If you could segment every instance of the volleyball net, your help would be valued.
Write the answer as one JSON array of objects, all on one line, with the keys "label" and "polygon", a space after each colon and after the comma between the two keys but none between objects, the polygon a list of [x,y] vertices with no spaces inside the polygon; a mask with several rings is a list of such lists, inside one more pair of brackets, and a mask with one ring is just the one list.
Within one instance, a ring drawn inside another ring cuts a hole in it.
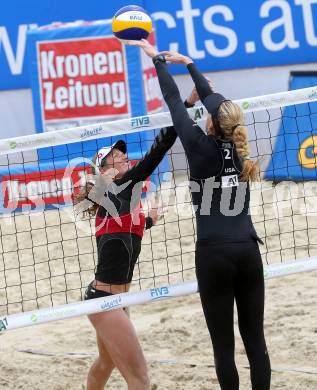
[{"label": "volleyball net", "polygon": [[[86,288],[93,278],[97,260],[96,245],[94,235],[94,218],[80,216],[72,205],[74,196],[85,184],[91,172],[91,159],[100,148],[122,138],[127,142],[129,160],[138,161],[151,146],[158,129],[172,124],[169,112],[155,114],[16,138],[0,140],[1,211],[0,270],[0,331],[153,301],[197,292],[194,263],[195,231],[195,218],[189,190],[188,165],[181,145],[178,140],[159,167],[145,182],[143,200],[145,212],[150,208],[152,196],[157,193],[165,210],[162,219],[151,229],[146,232],[142,242],[142,251],[134,271],[131,292],[89,301],[81,301]],[[244,111],[249,133],[252,159],[258,159],[261,167],[261,179],[251,185],[251,215],[258,234],[265,243],[260,248],[265,266],[265,277],[270,278],[317,269],[317,87],[235,101]],[[202,106],[188,110],[193,119],[203,127],[207,114]]]}]

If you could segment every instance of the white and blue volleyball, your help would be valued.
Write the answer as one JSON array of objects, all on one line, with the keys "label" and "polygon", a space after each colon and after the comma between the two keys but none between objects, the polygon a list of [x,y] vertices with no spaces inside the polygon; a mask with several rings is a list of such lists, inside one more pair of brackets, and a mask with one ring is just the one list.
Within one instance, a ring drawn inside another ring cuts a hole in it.
[{"label": "white and blue volleyball", "polygon": [[150,15],[141,7],[134,5],[130,5],[124,7],[117,11],[113,18],[112,23],[112,30],[114,34],[118,39],[127,40],[136,40],[147,39],[152,30],[152,21]]}]

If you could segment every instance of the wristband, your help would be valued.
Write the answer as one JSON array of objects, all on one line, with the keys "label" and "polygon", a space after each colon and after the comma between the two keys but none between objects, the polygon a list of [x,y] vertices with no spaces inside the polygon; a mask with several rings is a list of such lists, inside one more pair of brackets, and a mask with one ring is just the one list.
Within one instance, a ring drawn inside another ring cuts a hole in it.
[{"label": "wristband", "polygon": [[147,216],[145,222],[146,222],[145,227],[146,230],[152,228],[153,224],[154,226],[153,219],[149,216]]},{"label": "wristband", "polygon": [[157,62],[161,62],[166,63],[166,60],[164,55],[163,54],[159,54],[155,56],[152,59],[154,66]]}]

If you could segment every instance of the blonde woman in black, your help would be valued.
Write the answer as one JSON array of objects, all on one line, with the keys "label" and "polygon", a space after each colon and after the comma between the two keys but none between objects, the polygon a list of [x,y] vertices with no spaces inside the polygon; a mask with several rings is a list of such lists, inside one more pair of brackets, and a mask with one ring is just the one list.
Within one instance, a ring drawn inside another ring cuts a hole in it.
[{"label": "blonde woman in black", "polygon": [[[239,378],[234,357],[234,300],[237,306],[239,328],[250,365],[252,390],[268,390],[270,386],[271,369],[263,329],[264,297],[264,282],[262,261],[258,245],[261,241],[255,232],[249,212],[250,193],[249,182],[256,179],[258,168],[257,163],[250,160],[248,139],[243,114],[240,107],[220,94],[214,93],[205,77],[200,73],[190,58],[174,52],[157,53],[156,49],[144,40],[136,43],[153,59],[158,76],[162,93],[171,113],[174,127],[182,143],[189,163],[192,198],[196,213],[197,232],[196,255],[196,272],[202,305],[213,346],[217,376],[222,390],[239,390]],[[182,102],[177,86],[167,68],[166,61],[186,65],[195,85],[200,98],[210,115],[207,122],[207,134],[190,118]]]}]

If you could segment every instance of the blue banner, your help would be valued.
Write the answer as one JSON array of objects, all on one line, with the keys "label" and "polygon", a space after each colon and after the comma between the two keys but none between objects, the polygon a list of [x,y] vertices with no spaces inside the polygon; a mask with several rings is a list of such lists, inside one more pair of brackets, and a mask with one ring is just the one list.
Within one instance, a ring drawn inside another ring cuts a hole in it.
[{"label": "blue banner", "polygon": [[[0,90],[8,89],[29,88],[30,84],[27,66],[26,54],[26,38],[28,30],[55,22],[67,22],[79,20],[95,20],[112,18],[112,17],[118,9],[128,4],[127,0],[106,1],[104,0],[91,0],[88,2],[73,0],[52,0],[48,1],[38,0],[14,0],[2,2],[0,14]],[[133,4],[142,5],[143,2],[139,0],[133,0]]]},{"label": "blue banner", "polygon": [[[274,147],[273,153],[265,175],[266,179],[277,181],[286,180],[302,181],[303,180],[317,180],[317,102],[286,107],[283,111],[283,115],[281,123]],[[303,73],[302,74],[294,75],[291,80],[290,85],[291,90],[309,87],[317,85],[317,75],[311,75]]]},{"label": "blue banner", "polygon": [[[176,0],[172,2],[168,0],[155,1],[149,0],[138,1],[134,0],[134,4],[142,5],[152,16],[156,22],[159,48],[177,50],[192,57],[202,71],[214,71],[313,62],[317,62],[317,0],[255,0],[247,2],[227,0]],[[130,1],[117,0],[112,2],[101,0],[92,0],[88,3],[71,0],[66,1],[58,0],[47,2],[40,0],[13,0],[2,5],[0,15],[0,89],[29,88],[29,82],[25,66],[26,31],[35,24],[42,25],[57,21],[71,21],[81,19],[90,20],[111,18],[119,8],[130,3]],[[181,66],[173,66],[173,73],[185,73],[186,69]]]}]

